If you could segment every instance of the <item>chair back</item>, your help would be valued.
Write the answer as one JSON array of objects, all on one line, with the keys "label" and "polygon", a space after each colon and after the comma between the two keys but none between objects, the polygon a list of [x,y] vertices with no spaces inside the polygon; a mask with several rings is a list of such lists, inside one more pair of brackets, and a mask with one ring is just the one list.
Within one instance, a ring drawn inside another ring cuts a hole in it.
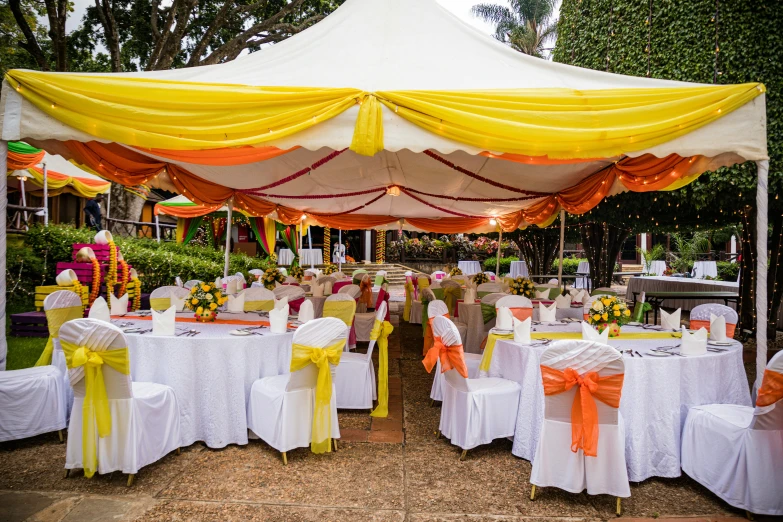
[{"label": "chair back", "polygon": [[495,306],[496,310],[501,307],[507,307],[511,312],[513,316],[522,321],[532,317],[533,311],[532,302],[527,297],[519,295],[505,295],[495,302]]},{"label": "chair back", "polygon": [[431,302],[437,299],[433,291],[429,288],[426,288],[420,291],[420,299],[422,302],[425,301]]},{"label": "chair back", "polygon": [[324,285],[325,286],[329,281],[333,285],[337,280],[336,278],[328,275],[323,275],[325,276],[318,277],[316,280],[316,284]]},{"label": "chair back", "polygon": [[[323,317],[338,318],[343,321],[344,326],[352,326],[356,310],[356,302],[354,298],[347,294],[343,293],[339,293],[328,296],[324,302]],[[352,306],[342,304],[351,302]]]},{"label": "chair back", "polygon": [[598,287],[600,288],[595,288],[591,293],[592,296],[602,295],[615,296],[617,295],[616,290],[615,292],[612,288],[606,287]]},{"label": "chair back", "polygon": [[[454,323],[445,317],[438,316],[433,319],[432,326],[433,336],[440,338],[444,346],[449,347],[462,344],[458,329]],[[459,391],[466,392],[470,392],[469,381],[462,376],[457,370],[452,369],[444,373],[444,377],[451,386]]]},{"label": "chair back", "polygon": [[286,276],[284,280],[284,284],[299,284],[299,280],[296,278],[292,276]]},{"label": "chair back", "polygon": [[[753,419],[749,427],[754,430],[760,430],[783,431],[783,397],[777,399],[774,403],[764,406],[756,406]],[[778,353],[768,362],[761,389],[771,386],[771,380],[783,375],[783,351],[778,351]],[[779,375],[772,375],[773,372]]]},{"label": "chair back", "polygon": [[81,297],[74,292],[69,290],[59,290],[50,294],[44,299],[43,306],[45,312],[51,310],[56,309],[78,307],[82,307],[83,303]]},{"label": "chair back", "polygon": [[427,314],[429,319],[439,316],[443,316],[448,314],[448,310],[447,306],[445,302],[441,300],[433,300],[428,303]]},{"label": "chair back", "polygon": [[697,330],[703,327],[709,331],[710,325],[711,313],[718,317],[722,316],[725,317],[726,327],[726,335],[729,339],[734,337],[735,329],[738,322],[738,315],[736,311],[730,307],[724,305],[712,303],[698,305],[691,310],[689,321],[689,328]]},{"label": "chair back", "polygon": [[[386,301],[381,301],[380,305],[376,308],[375,315],[375,320],[383,323],[386,317],[387,305]],[[369,361],[371,361],[374,348],[376,341],[372,339],[369,343],[368,350],[365,358]]]},{"label": "chair back", "polygon": [[[496,306],[496,303],[502,298],[507,296],[507,294],[497,292],[484,295],[481,299],[481,304]],[[532,304],[531,307],[532,309]]]},{"label": "chair back", "polygon": [[[591,372],[598,372],[599,378],[624,373],[624,364],[621,353],[613,347],[591,341],[579,340],[554,341],[543,353],[540,360],[540,365],[549,367],[561,371],[571,368],[581,376]],[[571,423],[572,409],[575,397],[579,390],[579,386],[574,386],[568,391],[553,395],[546,395],[544,415],[545,419]],[[599,424],[617,425],[619,408],[614,408],[596,399]]]},{"label": "chair back", "polygon": [[276,299],[280,299],[287,296],[289,302],[305,297],[305,290],[298,286],[288,285],[285,285],[277,287],[272,291]]},{"label": "chair back", "polygon": [[[109,323],[94,319],[77,319],[65,323],[60,330],[60,340],[78,346],[85,346],[89,351],[101,352],[127,348],[128,344],[125,336],[119,328]],[[101,367],[108,399],[127,399],[132,398],[132,388],[131,377],[116,371],[104,363]],[[86,391],[86,386],[84,376],[84,366],[68,369],[69,379],[74,390],[74,396],[84,398]]]},{"label": "chair back", "polygon": [[[343,272],[339,271],[334,273],[333,272],[332,277],[336,280],[340,280],[345,279],[348,277]],[[329,276],[322,276],[325,277],[331,277]]]},{"label": "chair back", "polygon": [[185,282],[183,286],[184,288],[189,290],[193,287],[201,284],[202,282],[203,281],[193,279],[195,280],[189,280]]},{"label": "chair back", "polygon": [[[325,317],[310,321],[297,329],[293,337],[293,343],[316,348],[326,348],[343,339],[347,340],[348,331],[344,323],[339,319],[331,317]],[[287,391],[306,388],[315,388],[318,374],[318,367],[314,364],[309,364],[300,370],[291,373],[289,380],[286,386]],[[334,366],[329,365],[334,375]]]},{"label": "chair back", "polygon": [[483,283],[477,286],[477,292],[482,293],[480,292],[489,293],[502,293],[502,286],[498,283]]},{"label": "chair back", "polygon": [[190,295],[190,291],[184,287],[174,286],[163,286],[153,290],[150,295],[150,308],[154,310],[167,310],[171,305],[171,297],[175,297],[181,299]]},{"label": "chair back", "polygon": [[275,296],[274,292],[263,287],[251,287],[244,290],[243,293],[245,301],[245,311],[268,311],[274,308]]},{"label": "chair back", "polygon": [[417,285],[419,290],[426,288],[430,286],[430,280],[429,276],[424,275],[417,277]]},{"label": "chair back", "polygon": [[338,294],[346,294],[350,296],[354,299],[357,299],[361,294],[361,290],[359,285],[353,284],[348,285],[344,285],[338,290]]}]

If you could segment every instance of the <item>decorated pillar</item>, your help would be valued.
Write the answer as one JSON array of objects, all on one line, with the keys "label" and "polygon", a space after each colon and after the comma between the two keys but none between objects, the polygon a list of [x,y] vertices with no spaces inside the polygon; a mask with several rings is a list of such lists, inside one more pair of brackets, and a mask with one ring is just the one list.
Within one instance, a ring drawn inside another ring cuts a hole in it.
[{"label": "decorated pillar", "polygon": [[378,230],[376,234],[376,263],[381,264],[385,263],[386,234],[386,230]]},{"label": "decorated pillar", "polygon": [[331,264],[331,231],[329,226],[324,227],[323,252],[323,263],[326,265]]}]

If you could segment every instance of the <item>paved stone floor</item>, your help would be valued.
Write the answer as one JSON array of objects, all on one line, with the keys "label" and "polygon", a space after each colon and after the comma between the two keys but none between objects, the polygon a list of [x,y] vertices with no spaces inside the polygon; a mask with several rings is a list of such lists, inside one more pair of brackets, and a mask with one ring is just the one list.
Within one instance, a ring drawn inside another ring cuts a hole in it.
[{"label": "paved stone floor", "polygon": [[[304,448],[289,453],[287,467],[282,464],[279,454],[260,441],[213,451],[198,443],[141,470],[133,487],[127,488],[125,477],[118,473],[108,476],[62,478],[65,450],[55,434],[0,444],[0,521],[109,521],[130,520],[153,521],[269,520],[280,521],[398,521],[423,522],[555,520],[609,520],[614,518],[614,499],[607,496],[574,495],[550,488],[543,489],[534,503],[528,500],[531,464],[510,454],[511,443],[505,439],[470,452],[464,463],[459,461],[460,450],[436,435],[440,409],[429,405],[431,378],[421,366],[421,327],[405,325],[397,328],[390,341],[391,416],[388,420],[371,420],[367,412],[340,412],[342,439],[337,453],[316,456]],[[684,522],[699,522],[743,516],[688,478],[654,479],[632,485],[632,497],[624,502],[624,518],[675,518]]]}]

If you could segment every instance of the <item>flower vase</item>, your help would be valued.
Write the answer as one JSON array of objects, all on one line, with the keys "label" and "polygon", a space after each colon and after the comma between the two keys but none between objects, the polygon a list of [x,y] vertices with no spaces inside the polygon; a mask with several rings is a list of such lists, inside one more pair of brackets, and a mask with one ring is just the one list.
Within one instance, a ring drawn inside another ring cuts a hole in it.
[{"label": "flower vase", "polygon": [[621,330],[621,326],[616,323],[612,323],[608,325],[609,332],[609,336],[610,338],[619,337],[620,335]]},{"label": "flower vase", "polygon": [[213,322],[216,320],[216,315],[213,311],[209,310],[205,310],[200,313],[196,313],[195,316],[198,322],[204,323]]}]

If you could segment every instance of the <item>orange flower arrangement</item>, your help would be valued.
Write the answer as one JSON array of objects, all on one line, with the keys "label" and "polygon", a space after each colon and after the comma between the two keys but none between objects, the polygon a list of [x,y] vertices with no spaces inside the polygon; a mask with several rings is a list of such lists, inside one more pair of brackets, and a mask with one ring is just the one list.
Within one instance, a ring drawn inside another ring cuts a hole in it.
[{"label": "orange flower arrangement", "polygon": [[118,261],[117,248],[113,240],[108,241],[109,251],[109,264],[105,281],[107,294],[108,299],[109,294],[113,294],[117,283],[117,267]]},{"label": "orange flower arrangement", "polygon": [[135,290],[133,299],[132,310],[139,310],[141,307],[141,284],[140,279],[137,277],[132,279],[131,283],[134,287]]},{"label": "orange flower arrangement", "polygon": [[81,284],[78,280],[78,279],[73,281],[72,286],[73,286],[73,290],[79,297],[81,302],[83,303],[83,287]]},{"label": "orange flower arrangement", "polygon": [[127,285],[130,279],[129,274],[129,268],[127,263],[124,259],[120,258],[118,262],[120,266],[120,271],[121,277],[120,282],[121,286],[120,287],[119,296],[122,297],[126,293]]},{"label": "orange flower arrangement", "polygon": [[97,259],[93,257],[90,260],[93,266],[93,273],[92,284],[88,302],[91,305],[99,295],[100,289],[101,275],[100,264]]}]

